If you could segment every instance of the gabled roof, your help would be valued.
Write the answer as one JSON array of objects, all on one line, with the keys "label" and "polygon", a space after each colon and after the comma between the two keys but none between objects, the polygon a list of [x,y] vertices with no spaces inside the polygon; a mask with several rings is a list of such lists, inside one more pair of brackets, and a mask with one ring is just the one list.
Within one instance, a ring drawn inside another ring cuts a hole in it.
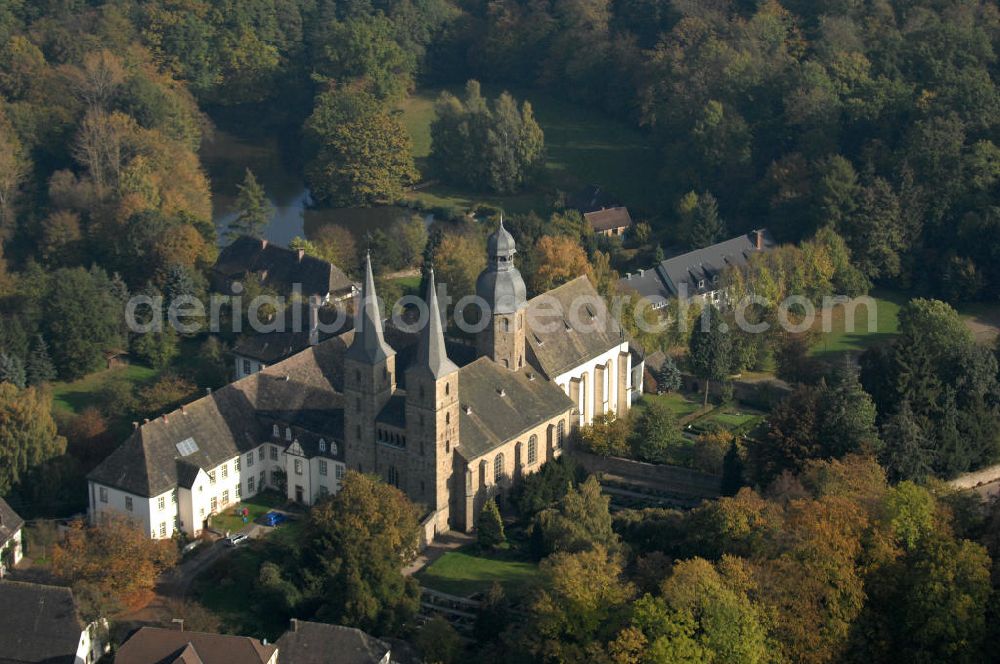
[{"label": "gabled roof", "polygon": [[282,635],[276,643],[279,653],[281,664],[327,664],[333,662],[337,664],[378,664],[386,660],[390,652],[389,644],[373,637],[358,629],[330,624],[293,619],[291,628]]},{"label": "gabled roof", "polygon": [[279,648],[275,645],[266,645],[252,637],[217,634],[151,627],[141,627],[122,644],[115,655],[115,664],[170,664],[174,662],[209,664],[266,664]]},{"label": "gabled roof", "polygon": [[546,421],[569,411],[575,405],[560,388],[530,367],[515,371],[503,368],[488,358],[482,357],[459,370],[460,430],[459,454],[468,461],[475,459]]},{"label": "gabled roof", "polygon": [[584,217],[594,231],[598,232],[621,228],[626,228],[632,226],[632,220],[627,207],[619,206],[621,207],[612,207],[585,213]]},{"label": "gabled roof", "polygon": [[620,345],[625,339],[623,330],[608,310],[605,301],[596,291],[586,276],[582,276],[538,296],[528,302],[526,341],[536,364],[551,379]]},{"label": "gabled roof", "polygon": [[24,521],[10,506],[3,498],[0,498],[0,547],[4,546],[20,530],[24,523]]},{"label": "gabled roof", "polygon": [[71,589],[64,587],[9,581],[0,581],[0,628],[0,662],[44,662],[48,664],[73,664],[82,632],[85,626],[79,615]]},{"label": "gabled roof", "polygon": [[[232,348],[233,355],[254,359],[269,365],[292,356],[310,346],[310,327],[308,306],[303,302],[299,308],[299,320],[301,324],[298,331],[293,331],[292,313],[286,312],[285,326],[290,331],[247,334],[240,337]],[[353,329],[354,318],[337,307],[325,306],[318,309],[318,317],[321,328],[317,335],[320,342]]]},{"label": "gabled roof", "polygon": [[[131,436],[88,475],[90,480],[140,496],[152,497],[194,481],[198,468],[208,470],[271,439],[270,422],[277,421],[296,426],[333,439],[342,439],[343,422],[342,385],[343,354],[352,336],[351,332],[311,347],[262,371],[235,382],[161,417],[141,425]],[[176,445],[191,438],[197,449],[185,456]]]},{"label": "gabled roof", "polygon": [[[666,299],[678,296],[682,288],[688,297],[717,289],[717,283],[713,283],[713,278],[721,275],[728,267],[744,267],[755,252],[770,250],[777,245],[767,229],[748,233],[713,245],[664,260],[653,268],[623,277],[618,282],[620,286],[637,292],[640,296],[651,299]],[[758,250],[758,231],[761,235],[760,247]]]},{"label": "gabled roof", "polygon": [[300,284],[302,295],[348,294],[356,285],[338,267],[327,261],[307,255],[302,252],[278,246],[265,240],[242,236],[222,250],[213,268],[215,273],[229,279],[241,279],[248,273],[259,275],[263,285],[273,288],[280,294],[287,295],[291,293],[293,284]]},{"label": "gabled roof", "polygon": [[590,212],[605,207],[610,207],[618,205],[619,203],[614,195],[604,190],[601,186],[592,184],[584,187],[567,198],[566,208],[575,209],[583,213]]}]

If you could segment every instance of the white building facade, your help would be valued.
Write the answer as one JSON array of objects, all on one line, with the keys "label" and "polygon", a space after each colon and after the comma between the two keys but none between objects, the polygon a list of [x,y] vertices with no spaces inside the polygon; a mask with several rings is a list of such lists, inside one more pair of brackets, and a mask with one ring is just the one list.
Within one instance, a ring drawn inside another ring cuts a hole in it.
[{"label": "white building facade", "polygon": [[310,455],[291,429],[274,425],[271,440],[208,469],[193,469],[190,478],[151,498],[135,494],[89,479],[90,516],[93,521],[99,522],[110,514],[123,514],[145,529],[153,539],[166,539],[182,533],[189,537],[197,537],[209,526],[211,517],[234,508],[242,501],[266,490],[284,490],[287,499],[305,505],[311,505],[323,497],[338,492],[345,469],[343,461],[338,459],[339,451],[336,441],[316,440],[316,455]]}]

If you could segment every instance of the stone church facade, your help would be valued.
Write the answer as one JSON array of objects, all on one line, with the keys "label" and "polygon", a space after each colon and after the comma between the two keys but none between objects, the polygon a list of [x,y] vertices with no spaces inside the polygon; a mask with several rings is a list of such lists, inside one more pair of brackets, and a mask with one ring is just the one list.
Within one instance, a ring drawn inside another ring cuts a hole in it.
[{"label": "stone church facade", "polygon": [[428,321],[415,335],[384,325],[369,260],[352,331],[323,342],[136,429],[131,437],[89,475],[91,517],[132,504],[132,516],[145,525],[153,537],[171,536],[177,529],[195,536],[210,516],[261,490],[284,487],[289,499],[308,504],[337,491],[345,469],[375,474],[424,507],[426,537],[453,528],[470,532],[483,505],[491,496],[501,499],[514,482],[562,453],[569,431],[604,411],[622,414],[629,408],[632,374],[627,339],[585,276],[528,301],[523,279],[514,265],[515,242],[502,225],[488,239],[489,262],[476,284],[477,295],[485,301],[490,317],[472,348],[446,340],[432,271],[426,296]]}]

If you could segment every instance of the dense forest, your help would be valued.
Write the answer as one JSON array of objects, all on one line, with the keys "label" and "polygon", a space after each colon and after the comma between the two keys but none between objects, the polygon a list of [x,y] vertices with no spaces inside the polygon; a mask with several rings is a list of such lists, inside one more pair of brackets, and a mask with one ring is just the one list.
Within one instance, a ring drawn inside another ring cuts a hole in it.
[{"label": "dense forest", "polygon": [[[460,86],[470,79],[523,89],[538,87],[644,127],[660,154],[660,206],[647,214],[664,227],[678,220],[686,192],[713,197],[732,231],[768,225],[784,240],[799,240],[828,225],[844,236],[868,278],[887,280],[950,300],[990,298],[1000,281],[996,266],[999,93],[996,88],[998,9],[989,2],[786,3],[686,2],[342,2],[311,0],[192,1],[188,2],[11,2],[0,13],[0,91],[2,95],[0,205],[9,255],[68,266],[95,261],[136,289],[171,264],[194,265],[212,251],[207,188],[195,154],[210,117],[249,117],[304,130],[307,176],[320,197],[343,203],[390,200],[416,175],[392,107],[420,84]],[[379,168],[362,168],[357,154],[381,154]],[[170,237],[169,248],[150,249],[153,237]],[[350,142],[331,125],[355,125]]]},{"label": "dense forest", "polygon": [[[767,435],[744,446],[732,436],[703,437],[690,453],[675,415],[652,406],[632,420],[608,418],[582,430],[578,443],[591,451],[724,474],[728,497],[686,512],[656,509],[611,512],[596,486],[555,463],[518,489],[513,532],[529,539],[542,573],[534,595],[513,607],[500,593],[487,597],[476,636],[486,661],[595,662],[980,661],[997,647],[1000,515],[980,512],[938,482],[1000,458],[998,353],[977,343],[950,302],[995,301],[1000,288],[1000,8],[985,0],[5,0],[0,11],[0,490],[28,516],[70,514],[80,509],[84,473],[126,437],[130,421],[154,416],[228,379],[224,336],[128,333],[122,312],[130,294],[162,296],[164,308],[183,295],[204,295],[220,242],[201,148],[218,127],[242,124],[294,143],[298,168],[319,207],[395,204],[413,184],[440,179],[480,195],[521,193],[541,170],[546,142],[528,98],[537,90],[636,129],[656,154],[654,206],[633,206],[638,259],[663,259],[663,237],[682,247],[701,247],[738,232],[767,226],[784,246],[756,258],[726,286],[776,302],[789,295],[862,294],[875,284],[916,298],[900,309],[898,336],[860,357],[861,369],[821,366],[803,336],[739,334],[728,311],[700,333],[636,337],[650,349],[686,350],[686,369],[709,384],[765,365],[794,388],[770,413]],[[271,549],[253,598],[273,616],[307,615],[402,634],[418,603],[414,584],[397,573],[417,520],[401,497],[353,478],[359,488],[313,511],[303,540]],[[621,245],[597,240],[559,192],[546,191],[545,206],[507,218],[532,295],[584,273],[609,295],[624,264]],[[367,237],[378,275],[431,262],[454,294],[470,293],[484,262],[484,227],[466,216],[460,209],[446,232],[415,217]],[[47,385],[91,376],[122,350],[156,379],[111,381],[99,388],[94,408],[56,413]],[[417,90],[440,89],[427,164],[417,164],[399,109]],[[355,271],[363,245],[344,228],[327,227],[292,245]],[[231,231],[259,235],[273,212],[264,188],[247,169]],[[340,525],[339,511],[396,515],[404,535],[378,549]],[[107,549],[97,534],[80,531],[61,560],[72,577],[73,550]],[[455,636],[431,621],[421,646],[431,650]],[[496,506],[482,521],[495,547],[505,539]],[[670,360],[657,380],[678,388],[681,367]],[[402,287],[378,284],[387,300]]]}]

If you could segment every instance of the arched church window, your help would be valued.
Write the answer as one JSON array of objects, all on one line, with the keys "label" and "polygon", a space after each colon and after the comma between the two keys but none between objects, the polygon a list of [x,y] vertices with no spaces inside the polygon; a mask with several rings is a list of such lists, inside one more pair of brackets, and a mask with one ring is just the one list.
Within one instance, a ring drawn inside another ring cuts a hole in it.
[{"label": "arched church window", "polygon": [[534,464],[537,460],[537,448],[538,440],[537,435],[533,435],[530,436],[528,444],[527,459],[528,464]]},{"label": "arched church window", "polygon": [[389,484],[398,488],[399,484],[399,474],[395,466],[389,466],[387,473],[387,479]]},{"label": "arched church window", "polygon": [[502,321],[503,331],[505,332],[509,332],[510,327],[509,323],[509,319],[503,317]]},{"label": "arched church window", "polygon": [[445,449],[446,453],[449,453],[450,451],[450,440],[446,440]]},{"label": "arched church window", "polygon": [[447,383],[446,381],[445,388],[445,394],[448,395],[450,394],[450,383]]},{"label": "arched church window", "polygon": [[564,421],[560,420],[557,427],[556,448],[561,448],[563,444],[565,433],[565,426]]},{"label": "arched church window", "polygon": [[501,453],[496,456],[494,460],[494,481],[498,483],[502,480],[504,473],[504,455]]},{"label": "arched church window", "polygon": [[447,412],[446,415],[446,425],[450,425],[450,412]]}]

